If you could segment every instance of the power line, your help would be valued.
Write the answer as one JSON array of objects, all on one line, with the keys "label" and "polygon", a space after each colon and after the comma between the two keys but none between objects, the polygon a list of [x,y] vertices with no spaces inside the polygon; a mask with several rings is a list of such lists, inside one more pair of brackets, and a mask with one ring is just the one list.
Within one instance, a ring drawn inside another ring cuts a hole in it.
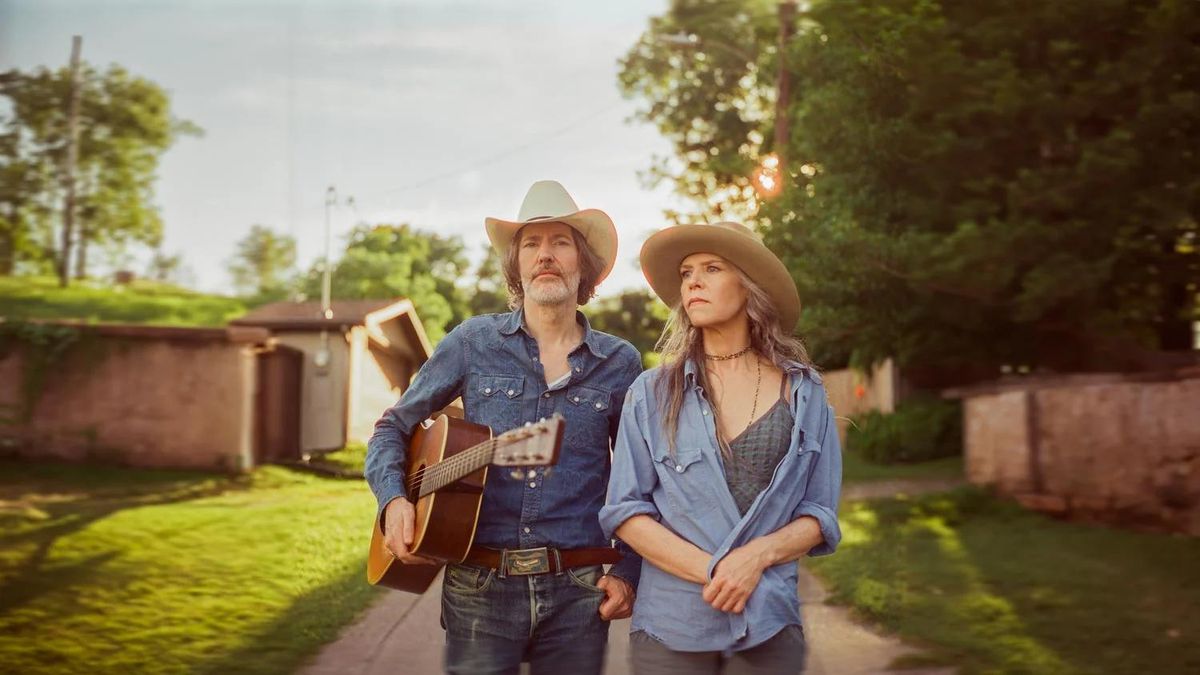
[{"label": "power line", "polygon": [[[365,200],[371,200],[415,190],[443,180],[461,175],[464,164],[472,169],[492,165],[520,152],[562,135],[578,127],[622,106],[625,102],[619,102],[572,121],[549,132],[531,138],[521,143],[473,160],[458,163],[457,168],[449,169],[410,184],[359,196],[358,204]],[[311,204],[306,210],[318,208],[318,204]]]}]

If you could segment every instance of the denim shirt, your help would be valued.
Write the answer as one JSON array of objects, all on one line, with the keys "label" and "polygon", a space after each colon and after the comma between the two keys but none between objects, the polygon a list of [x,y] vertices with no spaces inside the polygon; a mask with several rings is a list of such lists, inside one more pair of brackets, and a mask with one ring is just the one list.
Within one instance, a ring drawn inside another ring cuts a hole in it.
[{"label": "denim shirt", "polygon": [[[627,519],[645,513],[712,556],[706,573],[710,579],[716,564],[731,550],[777,530],[802,516],[812,516],[819,524],[824,541],[809,551],[809,555],[828,555],[836,549],[841,537],[837,516],[841,479],[841,450],[833,416],[819,373],[797,363],[787,363],[784,369],[790,376],[790,402],[795,419],[788,451],[776,470],[770,483],[742,517],[726,483],[711,406],[696,381],[696,367],[690,360],[685,366],[685,393],[678,424],[675,455],[670,453],[654,385],[662,369],[647,370],[631,386],[624,407],[606,505],[600,512],[600,522],[610,536]],[[801,624],[796,562],[783,563],[767,568],[741,614],[719,612],[702,599],[702,586],[669,574],[645,560],[630,630],[643,631],[676,651],[741,651],[765,642],[787,625]]]},{"label": "denim shirt", "polygon": [[[489,472],[474,541],[477,545],[499,549],[520,549],[547,546],[563,549],[608,546],[612,543],[599,526],[596,515],[603,504],[611,465],[610,442],[615,437],[627,388],[642,370],[640,355],[629,342],[592,329],[581,312],[575,315],[585,331],[582,342],[567,357],[571,372],[567,384],[548,390],[536,340],[524,328],[522,311],[469,318],[444,337],[403,396],[377,420],[365,461],[365,478],[378,501],[379,515],[390,500],[405,495],[404,482],[408,443],[417,424],[461,396],[466,420],[490,427],[495,434],[560,413],[565,419],[564,439],[556,466],[523,468],[520,480],[510,476],[511,469],[495,468]],[[625,558],[610,571],[636,586],[641,559],[621,544]]]}]

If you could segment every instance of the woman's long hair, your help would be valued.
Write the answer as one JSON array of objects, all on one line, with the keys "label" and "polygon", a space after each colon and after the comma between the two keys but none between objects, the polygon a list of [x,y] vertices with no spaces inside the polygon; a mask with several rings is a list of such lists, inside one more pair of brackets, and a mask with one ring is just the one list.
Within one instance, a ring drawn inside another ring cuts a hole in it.
[{"label": "woman's long hair", "polygon": [[[684,367],[690,357],[696,364],[698,384],[705,392],[709,392],[702,332],[692,324],[681,302],[674,307],[656,347],[662,358],[662,372],[657,380],[656,391],[670,451],[674,457],[679,418],[684,396]],[[747,293],[746,311],[749,319],[750,344],[752,351],[781,369],[785,361],[797,361],[811,368],[812,362],[801,340],[781,328],[778,310],[769,295],[736,266],[731,264]],[[720,448],[726,459],[732,455],[727,439],[722,436],[718,407],[713,404],[712,409]]]}]

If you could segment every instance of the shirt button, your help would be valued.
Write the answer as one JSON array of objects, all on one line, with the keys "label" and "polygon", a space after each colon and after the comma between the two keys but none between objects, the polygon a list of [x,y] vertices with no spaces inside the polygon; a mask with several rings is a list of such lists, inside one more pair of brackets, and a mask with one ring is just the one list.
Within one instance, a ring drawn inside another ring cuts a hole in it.
[{"label": "shirt button", "polygon": [[573,398],[573,401],[577,403],[580,401],[580,398],[577,396]]},{"label": "shirt button", "polygon": [[577,373],[581,372],[581,368],[579,367],[575,367],[573,371]]},{"label": "shirt button", "polygon": [[684,471],[684,467],[681,465],[676,464],[675,470],[679,473],[681,473]]},{"label": "shirt button", "polygon": [[594,405],[597,410],[602,409],[603,405],[603,404],[598,402]]},{"label": "shirt button", "polygon": [[509,396],[513,396],[515,393],[515,391],[511,389],[507,390],[507,395]]},{"label": "shirt button", "polygon": [[528,484],[530,488],[536,488],[536,484],[535,482],[531,482]]},{"label": "shirt button", "polygon": [[531,531],[529,527],[524,527],[523,530],[524,533],[529,534]]},{"label": "shirt button", "polygon": [[536,476],[536,471],[534,470],[529,470],[527,474],[527,478],[533,480]]},{"label": "shirt button", "polygon": [[707,416],[708,412],[705,408],[703,411],[702,409],[702,414],[703,416]]},{"label": "shirt button", "polygon": [[492,388],[488,387],[484,389],[484,393],[486,394],[490,394],[492,392]]},{"label": "shirt button", "polygon": [[549,398],[551,394],[550,393],[549,391],[548,391],[543,394],[544,399],[545,398]]}]

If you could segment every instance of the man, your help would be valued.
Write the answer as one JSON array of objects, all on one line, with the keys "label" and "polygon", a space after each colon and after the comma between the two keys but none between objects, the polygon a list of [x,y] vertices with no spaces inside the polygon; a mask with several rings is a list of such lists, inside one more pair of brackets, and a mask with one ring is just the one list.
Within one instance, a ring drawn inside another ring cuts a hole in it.
[{"label": "man", "polygon": [[[641,559],[629,552],[604,575],[602,565],[618,558],[597,523],[610,471],[610,452],[626,391],[641,370],[640,354],[627,341],[593,330],[577,308],[588,300],[616,263],[617,235],[610,217],[596,209],[581,210],[558,182],[540,181],[529,189],[516,222],[490,218],[485,220],[489,239],[503,259],[512,313],[470,318],[444,337],[399,402],[383,414],[368,445],[365,474],[378,502],[386,546],[402,564],[427,563],[411,553],[414,507],[404,494],[405,451],[416,424],[461,396],[467,421],[489,426],[495,434],[560,413],[567,423],[558,465],[522,471],[518,479],[498,470],[491,473],[485,490],[473,547],[463,564],[448,564],[443,582],[442,621],[447,633],[446,668],[449,673],[516,673],[522,660],[530,662],[533,673],[601,673],[610,620],[630,616]],[[528,574],[529,568],[551,571]]]}]

